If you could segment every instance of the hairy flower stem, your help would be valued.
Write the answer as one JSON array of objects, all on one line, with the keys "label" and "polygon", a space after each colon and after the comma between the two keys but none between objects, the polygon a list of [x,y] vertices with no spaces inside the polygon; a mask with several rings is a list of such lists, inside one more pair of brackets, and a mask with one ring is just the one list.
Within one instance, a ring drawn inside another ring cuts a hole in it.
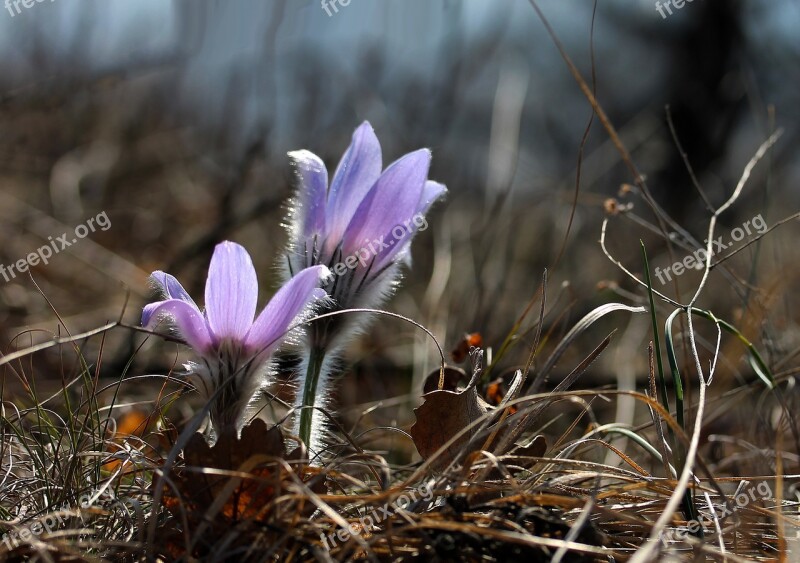
[{"label": "hairy flower stem", "polygon": [[309,447],[311,443],[311,438],[312,420],[314,413],[314,408],[317,388],[325,355],[325,349],[312,346],[310,353],[303,391],[299,427],[299,435],[304,444]]}]

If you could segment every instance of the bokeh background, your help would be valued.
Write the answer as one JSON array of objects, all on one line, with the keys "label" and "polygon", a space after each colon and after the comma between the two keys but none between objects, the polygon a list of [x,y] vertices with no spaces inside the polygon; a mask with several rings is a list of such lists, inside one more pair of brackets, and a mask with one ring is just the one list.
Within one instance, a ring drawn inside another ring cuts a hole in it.
[{"label": "bokeh background", "polygon": [[[449,196],[429,216],[430,227],[413,242],[414,267],[386,309],[407,315],[431,329],[448,351],[465,332],[481,332],[485,345],[497,351],[549,270],[547,327],[553,341],[593,307],[612,300],[641,305],[646,297],[602,253],[598,240],[608,197],[633,208],[610,219],[607,243],[611,252],[634,272],[642,272],[639,239],[645,240],[653,267],[671,264],[663,236],[651,229],[655,218],[635,191],[619,194],[633,179],[591,109],[528,0],[353,0],[329,16],[317,0],[135,0],[47,0],[0,12],[0,262],[7,266],[99,213],[106,212],[112,228],[94,233],[23,276],[0,282],[0,347],[4,354],[59,334],[78,333],[117,319],[134,326],[150,294],[146,277],[153,269],[166,269],[200,297],[213,245],[228,238],[244,244],[254,257],[262,285],[262,304],[277,287],[276,264],[287,240],[281,224],[293,186],[286,151],[308,148],[334,168],[357,124],[369,119],[381,140],[386,163],[424,145],[434,150],[431,177],[449,186]],[[541,9],[624,141],[660,205],[697,239],[703,240],[710,213],[694,186],[667,122],[668,106],[676,134],[709,201],[718,206],[728,197],[757,147],[778,128],[785,133],[754,172],[738,203],[721,218],[721,235],[760,214],[770,226],[800,209],[798,142],[800,111],[800,6],[794,1],[695,0],[663,18],[652,0],[540,0]],[[772,365],[790,366],[798,345],[798,223],[793,220],[716,269],[698,304],[739,325],[764,351]],[[418,394],[422,378],[436,363],[435,349],[418,329],[383,318],[351,348],[350,368],[338,391],[343,405],[360,405],[404,393]],[[580,384],[641,388],[645,383],[649,319],[616,314],[567,352],[561,371],[565,374],[612,329],[619,329],[612,345]],[[123,328],[80,344],[103,378],[114,379],[125,373],[163,373],[186,356],[180,348]],[[72,376],[81,367],[55,350],[25,360],[31,373],[42,382]],[[735,343],[724,342],[731,349],[717,376],[720,390],[754,378]],[[701,276],[691,271],[661,290],[685,303]],[[533,335],[529,330],[501,366],[506,373],[523,362]],[[412,414],[405,409],[375,423],[410,422]],[[2,376],[9,386],[18,380],[7,366]],[[713,348],[714,330],[700,329]]]}]

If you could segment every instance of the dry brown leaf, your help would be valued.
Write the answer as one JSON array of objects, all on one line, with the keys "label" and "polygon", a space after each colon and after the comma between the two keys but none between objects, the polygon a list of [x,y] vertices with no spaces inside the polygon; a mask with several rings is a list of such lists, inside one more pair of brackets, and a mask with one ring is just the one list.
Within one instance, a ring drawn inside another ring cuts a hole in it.
[{"label": "dry brown leaf", "polygon": [[470,350],[474,347],[480,348],[483,344],[482,336],[479,332],[465,334],[459,341],[451,352],[451,359],[457,363],[461,363],[466,360],[469,354]]},{"label": "dry brown leaf", "polygon": [[252,423],[242,429],[240,439],[231,433],[222,435],[213,446],[209,446],[204,437],[198,433],[191,438],[184,451],[184,456],[187,466],[210,467],[221,469],[237,470],[249,459],[255,455],[264,455],[274,457],[285,457],[285,450],[283,436],[278,426],[267,429],[266,422],[256,418]]},{"label": "dry brown leaf", "polygon": [[[145,434],[153,418],[151,414],[137,408],[133,408],[122,414],[117,423],[115,432],[113,434],[109,431],[109,440],[105,448],[106,451],[112,454],[121,450],[123,445],[128,438],[135,437],[142,438]],[[111,472],[116,471],[122,464],[122,459],[114,458],[103,464],[103,470]]]},{"label": "dry brown leaf", "polygon": [[[256,455],[280,458],[285,456],[284,440],[279,427],[268,428],[263,421],[257,419],[242,430],[240,438],[232,433],[221,435],[214,446],[209,446],[201,434],[195,434],[188,443],[184,451],[184,458],[187,469],[178,472],[173,479],[177,492],[166,486],[164,492],[164,505],[175,514],[182,510],[203,513],[223,491],[233,477],[219,472],[207,472],[202,469],[215,469],[227,471],[240,471],[246,462]],[[221,516],[233,523],[246,519],[258,519],[268,510],[275,495],[274,484],[280,480],[282,469],[276,463],[265,466],[261,465],[247,471],[249,478],[243,478],[230,494],[221,511]]]},{"label": "dry brown leaf", "polygon": [[[506,417],[516,412],[516,407],[510,404],[520,393],[525,377],[520,369],[515,373],[503,397],[499,385],[495,390],[498,408],[487,403],[477,392],[477,386],[482,370],[481,366],[482,354],[480,350],[472,349],[473,372],[469,382],[464,389],[457,388],[458,382],[466,379],[466,373],[459,368],[446,366],[443,373],[436,369],[426,378],[424,386],[423,404],[415,410],[416,422],[409,430],[419,454],[426,460],[434,458],[430,466],[436,469],[442,469],[448,466],[459,453],[466,454],[486,449],[502,454],[495,446],[506,431],[504,425]],[[444,446],[459,434],[462,434],[443,450]],[[480,419],[485,419],[482,423],[476,424]]]},{"label": "dry brown leaf", "polygon": [[[437,369],[426,378],[425,389],[433,389],[423,395],[424,403],[414,410],[416,421],[409,431],[419,453],[426,460],[434,456],[445,444],[488,412],[488,405],[479,397],[476,387],[481,371],[478,365],[465,389],[459,391],[456,386],[458,382],[465,374],[460,368],[446,367],[443,380],[444,384],[442,389],[437,388],[441,372]],[[446,467],[459,452],[467,446],[471,451],[480,447],[476,440],[479,429],[477,425],[456,440],[437,456],[432,466],[440,470]]]},{"label": "dry brown leaf", "polygon": [[[213,446],[209,446],[204,436],[198,433],[190,439],[183,451],[185,466],[174,471],[170,476],[170,484],[163,489],[163,503],[179,524],[185,518],[192,530],[202,525],[204,531],[201,538],[194,544],[191,555],[199,557],[235,526],[243,541],[252,536],[264,533],[264,525],[279,518],[288,509],[309,516],[314,507],[309,503],[299,505],[285,502],[279,506],[275,501],[297,477],[306,482],[314,475],[305,463],[292,463],[291,468],[277,459],[287,459],[283,436],[279,427],[268,428],[264,421],[257,419],[242,429],[240,438],[233,433],[222,434]],[[177,528],[165,530],[163,543],[166,551],[176,559],[188,555],[182,532]],[[318,479],[307,485],[317,492],[326,485]]]},{"label": "dry brown leaf", "polygon": [[514,455],[524,457],[534,457],[536,458],[544,456],[547,450],[547,441],[544,435],[538,435],[528,444],[520,447],[514,450]]},{"label": "dry brown leaf", "polygon": [[[444,371],[444,376],[442,390],[453,391],[457,391],[459,382],[467,380],[467,374],[463,369],[451,366],[445,366]],[[439,369],[433,371],[425,378],[423,386],[423,395],[439,389],[439,383],[442,376]]]}]

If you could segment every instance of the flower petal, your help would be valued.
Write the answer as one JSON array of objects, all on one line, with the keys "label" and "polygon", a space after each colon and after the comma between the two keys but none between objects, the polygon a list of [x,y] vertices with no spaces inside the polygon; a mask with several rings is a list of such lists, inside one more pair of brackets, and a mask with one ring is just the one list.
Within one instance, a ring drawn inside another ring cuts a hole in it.
[{"label": "flower petal", "polygon": [[253,324],[245,339],[245,345],[251,352],[255,351],[268,354],[275,350],[285,337],[287,330],[298,316],[302,314],[313,301],[327,295],[324,291],[319,288],[321,282],[331,274],[326,266],[312,266],[301,271],[281,287],[269,302]]},{"label": "flower petal", "polygon": [[188,302],[196,308],[198,307],[192,298],[175,277],[162,271],[158,270],[152,273],[150,277],[151,281],[155,285],[170,299],[177,299]]},{"label": "flower petal", "polygon": [[447,191],[443,184],[428,180],[425,184],[414,215],[407,221],[403,221],[404,233],[402,239],[396,239],[393,234],[389,240],[393,243],[389,248],[381,252],[373,264],[372,271],[379,271],[387,264],[392,261],[402,262],[407,267],[411,266],[410,244],[417,232],[428,229],[428,225],[425,215],[432,204],[443,196]]},{"label": "flower petal", "polygon": [[242,341],[252,324],[255,314],[258,296],[258,287],[256,273],[250,255],[241,245],[228,241],[217,245],[211,260],[205,292],[205,304],[208,323],[214,335],[221,339],[226,337]]},{"label": "flower petal", "polygon": [[425,183],[415,214],[424,216],[427,212],[431,205],[442,197],[448,192],[445,185],[434,181],[428,180]]},{"label": "flower petal", "polygon": [[201,353],[205,352],[213,346],[213,339],[203,315],[196,306],[181,299],[169,299],[164,301],[149,304],[144,307],[142,317],[142,325],[148,328],[152,328],[164,317],[168,317],[177,329],[181,337],[195,350]]},{"label": "flower petal", "polygon": [[432,204],[443,196],[447,191],[446,187],[440,183],[428,180],[425,184],[418,204],[415,213],[407,222],[403,221],[404,233],[402,239],[396,240],[393,234],[391,239],[394,243],[389,249],[382,251],[373,265],[372,270],[379,271],[388,263],[395,260],[401,262],[407,267],[411,266],[410,244],[417,232],[428,229],[428,225],[425,215]]},{"label": "flower petal", "polygon": [[[405,223],[411,219],[418,207],[428,173],[432,153],[427,149],[420,149],[401,158],[387,168],[361,203],[351,221],[344,238],[343,255],[350,255],[382,236],[386,237],[386,243],[395,242],[390,234],[393,228],[397,226],[405,227]],[[404,240],[397,243],[408,242]]]},{"label": "flower petal", "polygon": [[338,245],[350,221],[359,205],[381,174],[382,164],[381,146],[369,122],[365,122],[353,133],[352,142],[340,161],[332,181],[328,198],[326,222],[328,230],[327,249],[330,251]]},{"label": "flower petal", "polygon": [[322,160],[312,152],[304,150],[290,152],[289,155],[296,170],[299,181],[299,188],[297,197],[299,209],[294,210],[297,215],[295,218],[296,236],[307,239],[316,234],[324,234],[328,179],[327,170]]}]

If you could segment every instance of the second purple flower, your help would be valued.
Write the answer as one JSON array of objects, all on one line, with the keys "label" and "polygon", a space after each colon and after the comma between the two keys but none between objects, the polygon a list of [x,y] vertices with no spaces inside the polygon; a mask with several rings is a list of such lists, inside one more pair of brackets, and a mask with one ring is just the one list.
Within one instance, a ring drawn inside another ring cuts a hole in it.
[{"label": "second purple flower", "polygon": [[[305,149],[290,153],[298,178],[298,188],[290,216],[290,244],[286,259],[286,277],[295,276],[305,268],[317,265],[326,265],[334,274],[323,287],[333,300],[327,311],[377,307],[393,292],[399,280],[401,265],[410,263],[409,247],[415,234],[429,227],[425,216],[431,205],[446,193],[446,186],[427,179],[432,153],[427,149],[420,149],[403,156],[384,169],[381,146],[370,124],[366,121],[357,129],[330,182],[326,167],[319,157]],[[300,378],[300,389],[296,406],[301,410],[298,423],[299,437],[316,453],[321,445],[319,424],[312,423],[314,408],[324,402],[330,371],[346,341],[365,326],[365,315],[355,314],[329,317],[313,322],[306,335],[306,352]]]}]

